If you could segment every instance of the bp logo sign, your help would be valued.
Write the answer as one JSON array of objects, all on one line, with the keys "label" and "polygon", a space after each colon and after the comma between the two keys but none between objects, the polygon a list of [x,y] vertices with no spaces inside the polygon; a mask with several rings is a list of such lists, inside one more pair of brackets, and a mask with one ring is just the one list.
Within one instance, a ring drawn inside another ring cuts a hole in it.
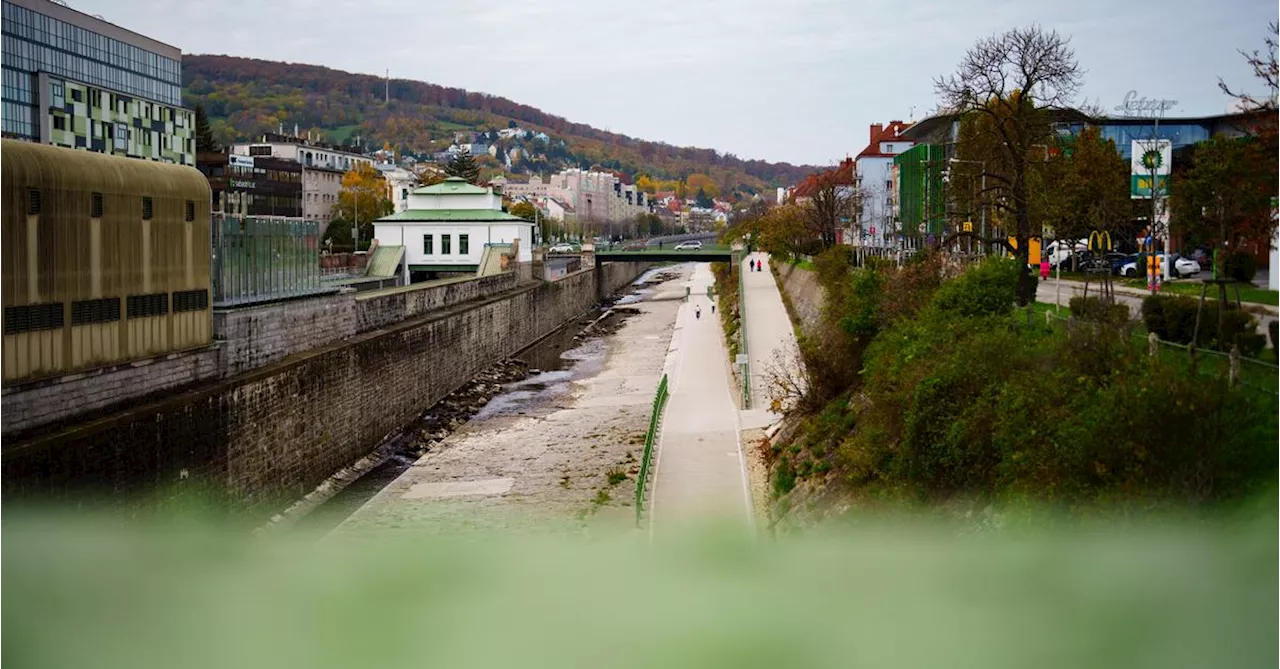
[{"label": "bp logo sign", "polygon": [[1148,172],[1153,171],[1158,171],[1163,164],[1163,159],[1159,151],[1155,149],[1148,149],[1143,154],[1141,158],[1142,165]]},{"label": "bp logo sign", "polygon": [[1135,198],[1151,198],[1154,181],[1155,189],[1165,193],[1172,157],[1172,148],[1170,140],[1134,140],[1131,145],[1131,196]]}]

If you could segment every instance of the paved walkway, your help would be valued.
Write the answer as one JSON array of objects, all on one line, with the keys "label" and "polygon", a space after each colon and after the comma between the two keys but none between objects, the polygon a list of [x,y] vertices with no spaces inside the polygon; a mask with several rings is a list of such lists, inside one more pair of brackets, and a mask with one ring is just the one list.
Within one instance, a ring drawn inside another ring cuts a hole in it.
[{"label": "paved walkway", "polygon": [[750,410],[744,411],[743,420],[747,427],[763,427],[777,422],[782,416],[769,410],[771,393],[771,373],[782,365],[790,365],[796,362],[793,356],[797,351],[794,331],[772,272],[766,266],[759,271],[750,271],[748,261],[768,262],[769,254],[753,253],[742,263],[745,297],[745,326],[747,337],[751,378],[752,398]]},{"label": "paved walkway", "polygon": [[[1064,311],[1068,308],[1070,299],[1075,296],[1084,294],[1084,282],[1065,280],[1058,281],[1051,276],[1048,280],[1037,281],[1036,301],[1052,304],[1060,304]],[[1115,295],[1117,302],[1127,305],[1135,318],[1141,318],[1141,302],[1151,293],[1124,286],[1115,286]],[[1269,305],[1263,305],[1246,303],[1246,309],[1255,309],[1263,313],[1255,313],[1259,324],[1259,332],[1266,333],[1271,321],[1277,320],[1275,308]],[[1089,295],[1097,295],[1100,288],[1097,284],[1090,284]],[[1061,289],[1057,289],[1060,283]]]},{"label": "paved walkway", "polygon": [[[654,484],[648,516],[651,531],[662,533],[687,521],[704,521],[709,518],[724,517],[751,521],[744,460],[739,438],[738,412],[732,392],[726,347],[717,315],[711,314],[711,303],[705,294],[713,279],[708,265],[699,263],[690,279],[691,299],[679,309],[667,362],[670,395],[659,437]],[[696,307],[701,307],[701,319],[695,316]]]}]

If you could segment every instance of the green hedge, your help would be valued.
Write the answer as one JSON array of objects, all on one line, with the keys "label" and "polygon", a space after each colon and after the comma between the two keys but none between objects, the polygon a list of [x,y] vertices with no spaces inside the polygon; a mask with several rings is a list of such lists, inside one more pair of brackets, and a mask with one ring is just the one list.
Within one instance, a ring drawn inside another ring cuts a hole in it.
[{"label": "green hedge", "polygon": [[1128,321],[1130,316],[1128,307],[1124,304],[1110,303],[1104,303],[1100,297],[1089,297],[1077,296],[1070,299],[1069,306],[1071,314],[1078,319],[1116,324],[1122,324]]},{"label": "green hedge", "polygon": [[[1197,345],[1203,347],[1221,351],[1229,351],[1238,339],[1242,354],[1252,357],[1257,355],[1265,346],[1265,336],[1257,332],[1257,323],[1255,317],[1228,303],[1222,336],[1218,334],[1219,300],[1206,300],[1200,320],[1200,329]],[[1144,299],[1142,306],[1143,321],[1148,331],[1154,333],[1161,339],[1181,344],[1191,343],[1194,336],[1199,301],[1193,298],[1153,295]]]},{"label": "green hedge", "polygon": [[1280,363],[1280,321],[1273,320],[1269,324],[1269,332],[1273,353]]},{"label": "green hedge", "polygon": [[1239,252],[1229,255],[1225,264],[1225,272],[1227,276],[1237,281],[1247,283],[1251,283],[1256,275],[1258,268],[1258,262],[1255,256],[1250,253]]}]

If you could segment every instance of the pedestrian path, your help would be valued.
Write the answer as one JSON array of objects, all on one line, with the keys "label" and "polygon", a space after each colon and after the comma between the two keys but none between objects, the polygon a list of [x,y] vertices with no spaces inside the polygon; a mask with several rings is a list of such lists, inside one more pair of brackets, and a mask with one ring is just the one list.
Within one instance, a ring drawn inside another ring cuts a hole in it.
[{"label": "pedestrian path", "polygon": [[751,523],[750,503],[739,433],[738,413],[732,390],[726,347],[717,314],[713,316],[707,290],[714,280],[707,264],[697,264],[690,281],[690,299],[679,310],[667,363],[670,395],[660,431],[655,464],[655,482],[647,515],[651,532],[659,534],[688,522],[698,522],[719,517],[739,519]]},{"label": "pedestrian path", "polygon": [[771,372],[783,366],[790,367],[797,363],[793,356],[797,352],[795,334],[774,277],[766,264],[758,271],[750,271],[750,261],[769,263],[768,253],[751,253],[742,263],[745,313],[744,325],[747,339],[751,379],[751,410],[744,411],[742,420],[746,427],[762,427],[778,422],[783,416],[770,410]]}]

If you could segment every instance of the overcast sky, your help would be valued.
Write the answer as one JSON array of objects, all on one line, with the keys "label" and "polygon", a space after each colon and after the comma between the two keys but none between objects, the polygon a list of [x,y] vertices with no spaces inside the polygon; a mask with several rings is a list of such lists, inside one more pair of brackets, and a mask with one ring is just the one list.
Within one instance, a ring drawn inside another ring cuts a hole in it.
[{"label": "overcast sky", "polygon": [[641,3],[565,0],[407,2],[396,0],[230,0],[155,4],[133,0],[68,0],[70,6],[178,47],[186,54],[224,54],[322,65],[341,70],[425,81],[503,96],[579,122],[649,140],[713,148],[743,157],[817,164],[832,163],[867,146],[869,123],[925,117],[937,106],[931,79],[953,70],[968,46],[980,36],[1036,22],[1069,35],[1086,76],[1082,96],[1111,110],[1132,89],[1145,96],[1179,100],[1171,115],[1204,115],[1224,112],[1229,100],[1216,88],[1217,79],[1257,88],[1237,48],[1262,48],[1268,22],[1278,20],[1276,0],[1054,1],[982,0],[897,3],[860,0],[651,0]]}]

